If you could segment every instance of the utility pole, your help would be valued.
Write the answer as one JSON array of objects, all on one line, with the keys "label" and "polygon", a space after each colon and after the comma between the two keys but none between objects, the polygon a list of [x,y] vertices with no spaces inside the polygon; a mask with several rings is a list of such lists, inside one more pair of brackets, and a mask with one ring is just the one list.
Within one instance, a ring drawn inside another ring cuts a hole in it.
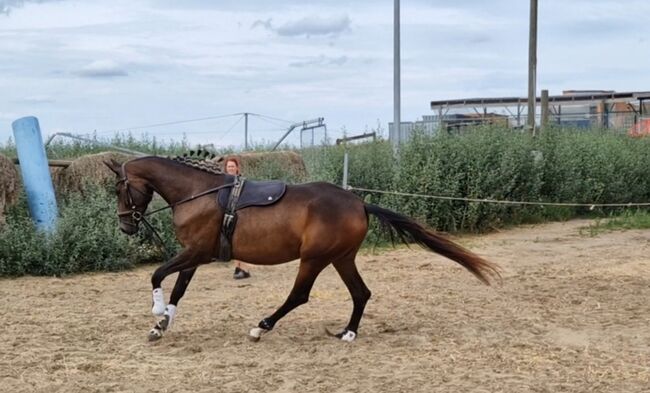
[{"label": "utility pole", "polygon": [[244,125],[245,139],[245,143],[244,150],[247,151],[248,149],[248,119],[249,113],[245,112],[247,113],[244,113],[244,121],[245,119]]},{"label": "utility pole", "polygon": [[537,22],[538,0],[530,0],[529,45],[529,58],[528,81],[528,111],[527,126],[534,136],[535,134],[535,120],[536,98],[536,86],[537,50]]},{"label": "utility pole", "polygon": [[400,141],[401,121],[401,82],[400,59],[400,0],[394,0],[394,111],[393,132],[391,136],[394,151],[398,150]]},{"label": "utility pole", "polygon": [[548,126],[549,110],[549,94],[548,90],[544,89],[541,92],[541,123],[540,132],[544,132]]}]

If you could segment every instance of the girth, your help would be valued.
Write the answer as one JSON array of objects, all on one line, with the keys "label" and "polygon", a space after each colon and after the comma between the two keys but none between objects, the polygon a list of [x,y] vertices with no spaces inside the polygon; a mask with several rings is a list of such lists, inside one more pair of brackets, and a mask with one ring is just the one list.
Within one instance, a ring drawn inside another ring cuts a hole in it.
[{"label": "girth", "polygon": [[224,262],[232,260],[232,239],[237,221],[237,210],[252,206],[266,206],[274,204],[282,198],[286,190],[286,183],[275,181],[249,181],[242,177],[235,177],[233,186],[219,190],[217,197],[218,203],[224,210],[224,216],[222,221],[218,260]]}]

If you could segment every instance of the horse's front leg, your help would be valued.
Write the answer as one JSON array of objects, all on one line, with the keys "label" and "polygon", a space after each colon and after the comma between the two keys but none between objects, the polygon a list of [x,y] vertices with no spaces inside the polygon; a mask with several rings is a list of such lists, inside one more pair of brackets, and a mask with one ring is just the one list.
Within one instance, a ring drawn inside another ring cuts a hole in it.
[{"label": "horse's front leg", "polygon": [[152,341],[159,339],[167,330],[171,329],[177,311],[178,303],[183,296],[197,268],[195,267],[190,269],[182,271],[179,274],[171,294],[169,303],[165,307],[163,318],[159,319],[155,326],[149,331],[149,340]]},{"label": "horse's front leg", "polygon": [[[149,340],[155,340],[161,338],[164,331],[168,328],[175,314],[177,302],[182,296],[198,265],[203,262],[210,259],[205,257],[199,252],[194,251],[190,249],[185,249],[177,255],[157,269],[152,276],[152,285],[153,289],[152,296],[153,300],[152,313],[156,316],[165,316],[165,326],[163,327],[160,322],[149,332]],[[161,285],[166,276],[181,271],[178,278],[171,297],[169,306],[165,304],[163,292]]]}]

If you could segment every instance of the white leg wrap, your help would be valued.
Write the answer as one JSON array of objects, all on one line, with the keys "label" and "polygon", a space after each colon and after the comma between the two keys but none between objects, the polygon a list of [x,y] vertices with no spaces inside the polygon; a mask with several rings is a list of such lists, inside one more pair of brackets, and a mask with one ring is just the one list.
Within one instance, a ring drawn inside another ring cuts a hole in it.
[{"label": "white leg wrap", "polygon": [[175,317],[177,311],[177,307],[174,305],[171,304],[167,305],[165,310],[164,315],[169,317],[168,321],[167,330],[168,330],[172,327],[173,321]]},{"label": "white leg wrap", "polygon": [[162,316],[165,311],[166,306],[165,304],[163,292],[162,288],[155,288],[152,293],[153,301],[152,313],[157,316]]},{"label": "white leg wrap", "polygon": [[350,342],[354,341],[356,337],[356,333],[348,330],[341,338],[341,340],[346,342]]},{"label": "white leg wrap", "polygon": [[259,340],[261,338],[262,334],[267,332],[267,330],[257,327],[255,327],[251,329],[249,333],[250,338],[255,341]]}]

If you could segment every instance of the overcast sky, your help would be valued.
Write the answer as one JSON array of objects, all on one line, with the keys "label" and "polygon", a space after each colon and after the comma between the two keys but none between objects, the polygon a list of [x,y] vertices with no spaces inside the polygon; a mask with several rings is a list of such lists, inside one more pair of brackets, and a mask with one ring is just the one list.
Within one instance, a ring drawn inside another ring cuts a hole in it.
[{"label": "overcast sky", "polygon": [[[243,145],[243,122],[237,116],[151,128],[134,127],[243,112],[252,112],[293,122],[324,116],[331,137],[362,132],[392,122],[393,84],[393,0],[316,0],[306,1],[270,0],[183,0],[0,0],[0,144],[11,136],[11,121],[30,114],[39,118],[44,134],[63,132],[111,134],[111,130],[131,128],[167,139],[179,139],[184,131],[192,143]],[[402,0],[402,121],[415,120],[431,113],[430,100],[476,97],[527,96],[527,69],[529,0]],[[570,89],[650,90],[650,0],[539,0],[538,88],[548,88],[552,95]],[[251,117],[250,124],[251,140],[276,141],[282,134],[287,122]]]}]

